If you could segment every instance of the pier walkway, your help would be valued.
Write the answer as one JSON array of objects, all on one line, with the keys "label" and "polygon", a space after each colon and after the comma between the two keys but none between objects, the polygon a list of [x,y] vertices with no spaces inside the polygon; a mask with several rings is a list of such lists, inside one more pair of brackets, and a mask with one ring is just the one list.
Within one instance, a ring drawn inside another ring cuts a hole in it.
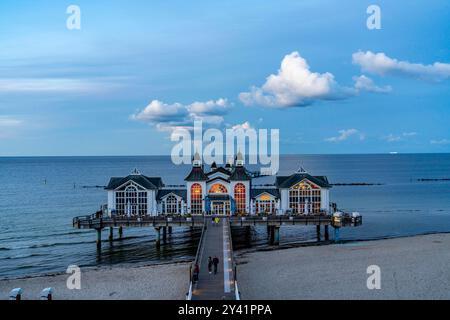
[{"label": "pier walkway", "polygon": [[[212,219],[207,219],[201,246],[198,255],[198,262],[200,269],[198,282],[194,283],[193,286],[191,300],[236,300],[234,274],[232,244],[230,230],[230,223],[228,218],[222,217],[218,225],[212,223]],[[217,274],[209,273],[208,268],[208,259],[210,256],[213,260],[216,256],[220,262],[219,262]]]}]

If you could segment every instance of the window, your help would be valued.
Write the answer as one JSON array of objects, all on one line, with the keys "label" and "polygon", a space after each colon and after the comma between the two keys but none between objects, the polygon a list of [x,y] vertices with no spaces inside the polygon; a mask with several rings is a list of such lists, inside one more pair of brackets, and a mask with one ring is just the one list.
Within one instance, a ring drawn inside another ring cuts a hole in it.
[{"label": "window", "polygon": [[191,214],[202,214],[203,212],[202,199],[202,188],[200,184],[193,184],[191,188]]},{"label": "window", "polygon": [[321,206],[321,190],[316,186],[305,181],[303,181],[292,187],[289,191],[289,207],[293,213],[301,214],[310,213],[319,213]]},{"label": "window", "polygon": [[234,189],[234,198],[236,205],[236,209],[237,213],[245,213],[246,211],[246,188],[244,184],[240,183],[236,185]]},{"label": "window", "polygon": [[227,194],[228,192],[227,188],[221,184],[214,184],[211,188],[209,192],[210,193],[216,193]]},{"label": "window", "polygon": [[138,190],[137,186],[130,184],[123,190],[116,192],[116,211],[117,215],[125,215],[134,216],[138,215],[142,216],[147,214],[147,191]]},{"label": "window", "polygon": [[170,195],[165,199],[164,203],[165,203],[164,213],[169,214],[175,214],[180,213],[181,209],[181,203],[174,195]]},{"label": "window", "polygon": [[267,194],[264,194],[256,198],[255,204],[256,208],[256,213],[258,214],[262,213],[271,214],[275,213],[276,207],[275,199],[271,197],[271,196]]}]

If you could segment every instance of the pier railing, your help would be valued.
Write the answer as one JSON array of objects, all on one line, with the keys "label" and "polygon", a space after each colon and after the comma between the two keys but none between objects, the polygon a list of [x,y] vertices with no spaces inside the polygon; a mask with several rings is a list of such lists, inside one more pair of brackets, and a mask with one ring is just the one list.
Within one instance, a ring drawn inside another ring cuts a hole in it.
[{"label": "pier railing", "polygon": [[204,244],[205,234],[207,231],[207,226],[206,219],[207,218],[203,217],[204,222],[201,235],[197,249],[195,258],[193,262],[190,267],[189,274],[190,278],[189,285],[188,293],[186,295],[186,300],[190,300],[192,299],[192,295],[194,283],[193,278],[193,267],[195,268],[196,264],[200,266],[201,257]]},{"label": "pier railing", "polygon": [[230,252],[231,264],[233,272],[233,283],[235,296],[235,300],[241,300],[241,296],[239,291],[237,279],[237,267],[236,263],[234,259],[234,254],[232,238],[231,231],[231,226],[229,223],[228,226],[229,237],[230,247]]},{"label": "pier railing", "polygon": [[[329,215],[281,215],[277,216],[255,216],[233,217],[229,217],[231,226],[248,226],[262,224],[266,224],[270,226],[297,225],[334,225],[334,221],[333,216]],[[340,225],[337,227],[348,226],[358,226],[362,224],[362,216],[354,217],[348,214],[347,214],[340,217]]]},{"label": "pier railing", "polygon": [[159,227],[170,226],[195,226],[199,227],[203,226],[204,222],[203,216],[177,216],[173,217],[163,216],[134,216],[130,217],[124,216],[116,216],[110,217],[98,216],[94,215],[77,217],[73,219],[73,227],[81,229],[95,229],[107,227],[130,226],[128,227],[149,226]]},{"label": "pier railing", "polygon": [[[81,229],[101,229],[107,227],[130,226],[128,227],[151,226],[157,227],[172,226],[191,226],[201,227],[204,225],[206,216],[201,215],[185,216],[173,216],[173,217],[161,215],[157,216],[131,216],[133,217],[121,216],[106,217],[96,214],[77,217],[73,219],[73,227]],[[338,224],[332,215],[295,215],[261,216],[229,216],[230,226],[237,226],[268,225],[271,226],[296,225],[330,225],[338,227],[358,226],[362,224],[362,216],[358,216],[354,217],[349,214],[343,214],[339,219]]]}]

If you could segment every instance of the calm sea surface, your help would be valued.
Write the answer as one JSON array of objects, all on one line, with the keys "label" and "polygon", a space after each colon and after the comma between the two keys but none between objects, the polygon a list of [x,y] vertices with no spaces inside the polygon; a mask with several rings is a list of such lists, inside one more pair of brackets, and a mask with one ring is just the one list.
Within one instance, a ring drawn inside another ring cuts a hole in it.
[{"label": "calm sea surface", "polygon": [[[115,264],[147,264],[191,259],[194,255],[200,232],[186,228],[175,229],[167,243],[157,250],[154,244],[154,233],[152,228],[125,229],[124,239],[112,242],[104,242],[102,252],[97,252],[95,244],[95,232],[72,229],[72,217],[82,215],[91,214],[106,202],[106,192],[101,188],[84,188],[95,186],[104,186],[111,176],[126,176],[135,168],[150,176],[162,176],[165,184],[181,184],[191,167],[172,165],[169,157],[39,157],[35,158],[0,158],[0,278],[13,277],[65,271],[68,265],[75,264],[81,266],[107,266]],[[301,165],[314,175],[327,175],[331,183],[350,183],[361,182],[382,184],[371,186],[335,186],[331,192],[331,200],[345,211],[359,211],[363,216],[363,226],[358,228],[346,228],[341,231],[341,238],[349,240],[372,239],[438,232],[450,232],[450,181],[419,182],[421,178],[439,179],[450,178],[450,154],[417,154],[411,155],[326,155],[282,156],[280,174],[290,174]],[[267,236],[265,228],[257,228],[248,233],[243,230],[234,230],[234,243],[237,248],[267,245]],[[282,227],[281,232],[281,243],[315,240],[315,227]],[[255,185],[269,182],[267,178],[253,180]],[[104,239],[109,235],[103,232]]]}]

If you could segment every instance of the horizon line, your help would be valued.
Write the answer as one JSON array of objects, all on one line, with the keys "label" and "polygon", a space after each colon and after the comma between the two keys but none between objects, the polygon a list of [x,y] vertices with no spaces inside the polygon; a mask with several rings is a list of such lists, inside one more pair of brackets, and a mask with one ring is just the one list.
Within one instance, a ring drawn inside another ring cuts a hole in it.
[{"label": "horizon line", "polygon": [[[425,155],[430,154],[450,154],[450,152],[398,152],[394,153],[390,152],[376,152],[372,153],[367,153],[287,153],[279,154],[279,156],[326,156],[331,155],[335,156],[344,155],[389,155],[393,156],[400,155],[416,155],[421,154]],[[148,154],[146,155],[0,155],[0,158],[48,158],[79,157],[171,157],[171,154],[156,154],[152,155]],[[250,156],[249,154],[244,157]],[[224,156],[226,157],[226,155],[221,155]]]}]

